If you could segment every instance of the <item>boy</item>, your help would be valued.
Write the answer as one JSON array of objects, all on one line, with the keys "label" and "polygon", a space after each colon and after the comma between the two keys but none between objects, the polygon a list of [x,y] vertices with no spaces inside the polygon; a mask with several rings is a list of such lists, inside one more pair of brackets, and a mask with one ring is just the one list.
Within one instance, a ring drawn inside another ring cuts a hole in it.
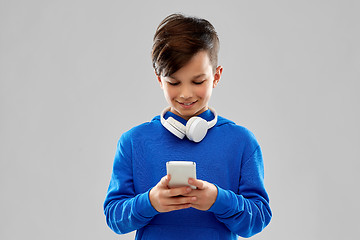
[{"label": "boy", "polygon": [[[110,184],[104,205],[107,224],[115,232],[121,234],[137,230],[136,239],[237,239],[237,235],[244,237],[249,237],[261,231],[270,221],[272,215],[269,205],[269,200],[263,184],[263,162],[260,147],[252,133],[246,129],[216,114],[208,105],[212,92],[220,80],[223,68],[217,65],[217,58],[219,43],[214,27],[206,20],[173,13],[161,22],[155,34],[152,55],[153,65],[157,79],[169,105],[160,115],[153,118],[151,122],[144,123],[124,133],[118,142]],[[167,161],[179,161],[196,161],[197,169],[197,179],[190,178],[188,183],[197,188],[183,187],[169,188],[170,175],[166,175],[165,165]]]}]

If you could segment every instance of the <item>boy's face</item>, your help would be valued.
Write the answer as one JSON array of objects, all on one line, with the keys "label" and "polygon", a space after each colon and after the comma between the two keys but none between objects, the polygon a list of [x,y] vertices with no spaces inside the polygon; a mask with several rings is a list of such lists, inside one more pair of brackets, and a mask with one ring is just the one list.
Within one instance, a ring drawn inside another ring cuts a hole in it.
[{"label": "boy's face", "polygon": [[193,116],[200,114],[208,109],[208,103],[212,94],[212,90],[217,84],[221,77],[223,67],[217,67],[215,74],[209,58],[209,57],[206,51],[200,51],[192,57],[188,63],[169,77],[157,76],[160,85],[164,92],[165,97],[171,108],[170,111],[175,114],[187,120]]}]

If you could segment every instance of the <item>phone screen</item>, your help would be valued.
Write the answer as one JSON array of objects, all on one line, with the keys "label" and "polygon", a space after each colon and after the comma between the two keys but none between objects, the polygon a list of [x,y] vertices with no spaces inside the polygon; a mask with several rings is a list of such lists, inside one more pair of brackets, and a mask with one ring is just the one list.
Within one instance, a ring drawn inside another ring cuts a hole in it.
[{"label": "phone screen", "polygon": [[189,186],[194,189],[196,189],[196,187],[189,184],[188,183],[188,178],[192,178],[196,179],[196,163],[192,161],[170,161],[166,163],[167,173],[171,175],[170,181],[169,183],[169,187],[176,187]]}]

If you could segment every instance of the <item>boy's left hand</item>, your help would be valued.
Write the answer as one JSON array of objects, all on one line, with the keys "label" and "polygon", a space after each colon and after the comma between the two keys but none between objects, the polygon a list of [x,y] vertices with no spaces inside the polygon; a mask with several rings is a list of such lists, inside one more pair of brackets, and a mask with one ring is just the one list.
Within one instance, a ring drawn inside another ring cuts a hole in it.
[{"label": "boy's left hand", "polygon": [[211,208],[211,207],[214,203],[217,197],[217,188],[215,185],[205,181],[191,178],[189,178],[189,184],[190,184],[197,187],[197,189],[193,190],[188,194],[185,195],[197,198],[196,199],[196,200],[191,203],[192,207],[197,209],[200,210],[205,211]]}]

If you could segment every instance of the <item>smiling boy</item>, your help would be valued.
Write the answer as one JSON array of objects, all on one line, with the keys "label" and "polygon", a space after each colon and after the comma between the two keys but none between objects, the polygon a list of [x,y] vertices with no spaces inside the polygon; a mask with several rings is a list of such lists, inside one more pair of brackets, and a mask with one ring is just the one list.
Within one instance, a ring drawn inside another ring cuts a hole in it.
[{"label": "smiling boy", "polygon": [[[208,106],[213,89],[218,85],[224,67],[217,65],[219,42],[216,32],[212,25],[206,20],[174,13],[161,22],[155,34],[152,55],[153,65],[157,79],[169,105],[159,116],[154,117],[152,121],[137,126],[122,134],[117,146],[112,175],[104,206],[107,223],[114,232],[121,234],[137,230],[136,239],[237,239],[237,235],[245,237],[249,237],[263,230],[268,224],[272,216],[263,180],[263,161],[260,147],[253,134],[248,130],[220,116]],[[189,183],[197,188],[183,187],[169,188],[170,175],[166,175],[165,165],[167,161],[179,161],[196,161],[198,179],[189,179]],[[202,137],[193,136],[192,130],[197,120],[205,122],[206,129]]]},{"label": "smiling boy", "polygon": [[161,76],[157,75],[158,80],[162,89],[163,89],[165,97],[171,108],[170,111],[187,120],[191,117],[200,114],[208,109],[208,103],[212,94],[212,89],[215,88],[220,79],[223,68],[220,66],[215,69],[215,73],[213,73],[213,68],[206,50],[201,50],[193,56],[185,66],[169,76]]}]

